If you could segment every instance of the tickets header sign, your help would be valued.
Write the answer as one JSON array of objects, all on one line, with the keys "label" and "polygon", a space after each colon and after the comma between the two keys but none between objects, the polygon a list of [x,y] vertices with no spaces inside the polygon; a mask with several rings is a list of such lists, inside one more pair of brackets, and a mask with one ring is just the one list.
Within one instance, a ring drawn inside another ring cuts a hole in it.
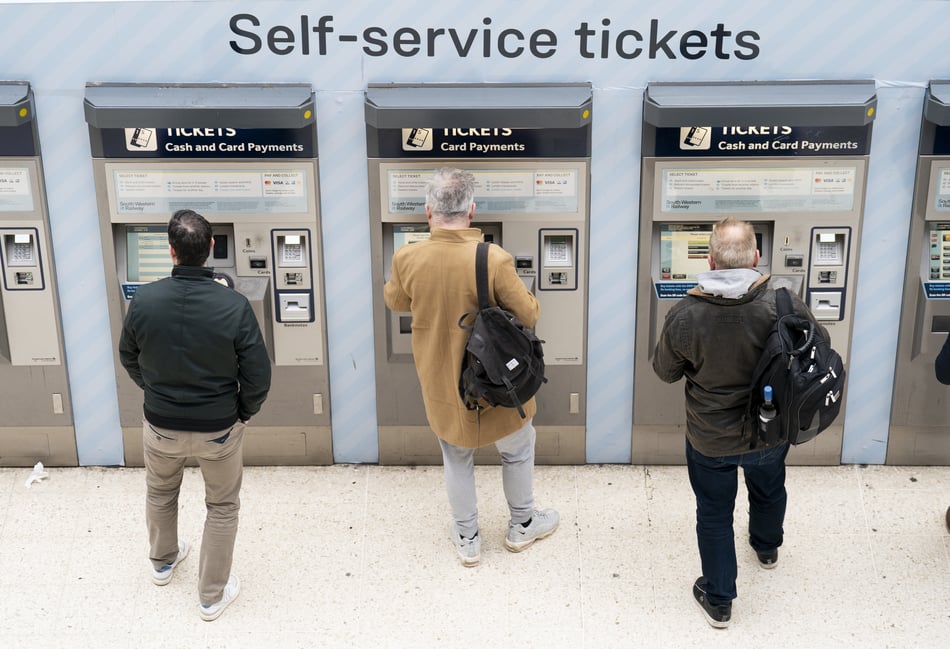
[{"label": "tickets header sign", "polygon": [[779,156],[861,156],[869,154],[871,124],[857,126],[819,127],[797,127],[778,125],[713,127],[700,125],[668,128],[657,128],[654,155],[661,157],[736,157]]}]

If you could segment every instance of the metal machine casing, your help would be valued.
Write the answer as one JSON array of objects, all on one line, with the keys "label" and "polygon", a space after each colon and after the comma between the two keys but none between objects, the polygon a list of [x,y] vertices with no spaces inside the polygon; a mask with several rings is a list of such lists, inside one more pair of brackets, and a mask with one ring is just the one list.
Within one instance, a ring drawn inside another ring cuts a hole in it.
[{"label": "metal machine casing", "polygon": [[[369,84],[365,105],[368,153],[380,462],[392,464],[439,464],[442,458],[439,445],[427,422],[411,353],[411,314],[389,312],[383,301],[383,284],[388,278],[394,249],[428,233],[424,210],[425,182],[439,166],[460,167],[476,174],[476,213],[473,225],[513,255],[519,275],[541,303],[541,316],[535,331],[544,343],[547,382],[537,396],[537,462],[542,463],[581,463],[585,462],[586,336],[590,163],[591,85],[578,84]],[[492,447],[476,453],[477,461],[498,461]]]},{"label": "metal machine casing", "polygon": [[76,465],[78,461],[62,335],[62,323],[53,258],[44,174],[36,121],[36,109],[30,84],[22,81],[0,82],[0,273],[0,420],[0,466],[33,466],[38,460],[47,465]]},{"label": "metal machine casing", "polygon": [[[713,223],[729,215],[753,223],[761,255],[759,271],[772,274],[772,285],[785,285],[798,294],[832,335],[832,345],[848,363],[871,131],[876,99],[873,81],[815,82],[650,83],[645,91],[637,295],[632,462],[640,464],[679,464],[685,461],[683,436],[686,424],[683,381],[665,385],[651,369],[655,347],[667,313],[696,283],[696,274],[707,270],[708,241]],[[805,464],[839,464],[844,414],[815,441],[792,449],[789,462]]]},{"label": "metal machine casing", "polygon": [[924,100],[912,212],[910,216],[906,270],[901,310],[893,397],[886,460],[887,464],[910,465],[944,465],[950,463],[950,451],[948,387],[937,382],[934,371],[934,362],[950,332],[950,81],[930,81]]},{"label": "metal machine casing", "polygon": [[[227,277],[249,301],[261,327],[273,365],[271,391],[260,413],[253,419],[243,448],[247,464],[332,464],[316,132],[313,92],[309,84],[145,84],[91,83],[86,86],[85,113],[89,128],[113,340],[117,340],[128,305],[140,283],[157,280],[170,274],[166,235],[168,219],[177,209],[194,209],[212,224],[215,246],[207,264]],[[120,415],[127,464],[141,464],[142,391],[129,380],[115,353]]]}]

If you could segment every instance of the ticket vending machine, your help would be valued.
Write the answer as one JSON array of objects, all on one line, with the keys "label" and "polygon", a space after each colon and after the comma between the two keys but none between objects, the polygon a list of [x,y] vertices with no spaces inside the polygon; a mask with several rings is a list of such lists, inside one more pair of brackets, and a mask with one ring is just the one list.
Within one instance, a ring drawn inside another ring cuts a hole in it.
[{"label": "ticket vending machine", "polygon": [[48,465],[78,465],[78,460],[63,347],[60,309],[56,287],[44,177],[32,89],[28,82],[0,82],[0,269],[2,276],[0,287],[0,466],[33,466],[38,460]]},{"label": "ticket vending machine", "polygon": [[[261,411],[253,418],[243,450],[247,464],[332,464],[316,134],[313,93],[309,84],[137,84],[89,83],[85,95],[85,114],[89,127],[113,340],[117,341],[125,314],[138,286],[170,275],[167,235],[167,221],[177,209],[195,209],[212,223],[215,245],[208,263],[250,301],[260,324],[273,365],[271,391]],[[142,464],[142,393],[119,364],[117,348],[115,356],[120,414],[127,464]]]},{"label": "ticket vending machine", "polygon": [[[696,283],[697,273],[707,270],[708,243],[713,223],[730,215],[753,223],[760,252],[759,270],[772,276],[773,286],[785,286],[799,295],[831,334],[833,347],[848,361],[871,129],[876,103],[874,82],[720,83],[657,83],[647,85],[644,102],[632,452],[633,463],[679,464],[684,462],[684,383],[665,384],[652,371],[653,352],[667,313]],[[793,448],[789,461],[801,464],[839,464],[844,414],[815,441]]]},{"label": "ticket vending machine", "polygon": [[[476,213],[473,225],[482,229],[485,239],[501,245],[514,257],[518,274],[540,302],[541,315],[535,331],[544,342],[547,383],[537,395],[538,412],[533,421],[538,433],[536,456],[539,463],[585,463],[586,333],[590,157],[591,85],[583,84],[469,84],[369,85],[366,94],[365,111],[367,128],[380,462],[392,464],[441,464],[440,446],[428,425],[411,352],[411,314],[389,312],[383,301],[383,285],[389,276],[393,251],[429,235],[424,207],[426,183],[436,168],[447,166],[466,169],[476,175]],[[493,447],[477,452],[477,461],[497,461]]]},{"label": "ticket vending machine", "polygon": [[948,465],[950,461],[950,389],[936,381],[933,362],[950,332],[950,81],[931,81],[925,95],[909,238],[895,373],[895,381],[886,459],[887,464],[910,465]]}]

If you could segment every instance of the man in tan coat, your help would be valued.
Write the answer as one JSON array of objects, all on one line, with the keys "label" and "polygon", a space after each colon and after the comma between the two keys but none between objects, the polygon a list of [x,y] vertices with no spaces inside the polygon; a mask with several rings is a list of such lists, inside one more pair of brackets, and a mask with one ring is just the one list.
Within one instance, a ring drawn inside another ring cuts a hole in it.
[{"label": "man in tan coat", "polygon": [[[427,187],[425,209],[431,232],[429,240],[401,247],[393,256],[391,277],[384,287],[384,299],[391,310],[412,312],[412,350],[425,406],[427,418],[442,447],[447,492],[454,519],[450,535],[464,566],[474,566],[479,562],[481,540],[478,529],[473,453],[479,447],[494,443],[502,458],[504,489],[510,512],[509,528],[504,547],[516,553],[556,531],[560,517],[553,509],[534,509],[533,482],[535,435],[532,419],[537,410],[534,398],[522,405],[527,417],[523,421],[515,408],[485,407],[473,412],[466,409],[459,396],[458,384],[467,332],[457,325],[461,315],[478,308],[475,274],[475,251],[483,236],[479,229],[470,227],[475,211],[475,178],[470,172],[445,168],[437,171]],[[524,325],[535,326],[540,311],[538,302],[518,276],[511,255],[498,246],[490,246],[488,269],[491,301],[514,314]]]}]

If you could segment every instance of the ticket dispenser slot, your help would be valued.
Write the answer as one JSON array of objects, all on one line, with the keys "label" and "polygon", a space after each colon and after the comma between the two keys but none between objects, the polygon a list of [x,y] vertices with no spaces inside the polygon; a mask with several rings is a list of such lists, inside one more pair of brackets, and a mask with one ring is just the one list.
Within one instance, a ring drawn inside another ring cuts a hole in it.
[{"label": "ticket dispenser slot", "polygon": [[51,466],[77,465],[79,458],[72,418],[69,385],[63,349],[62,322],[54,269],[50,219],[46,199],[45,182],[32,89],[28,82],[0,82],[0,466],[32,466],[38,461]]},{"label": "ticket dispenser slot", "polygon": [[[537,396],[537,460],[542,463],[583,463],[586,458],[586,337],[590,139],[592,97],[590,84],[369,84],[365,102],[374,292],[374,316],[379,462],[385,464],[440,464],[441,452],[427,420],[412,355],[412,314],[390,312],[383,300],[383,283],[388,280],[394,252],[402,246],[421,245],[430,236],[424,209],[426,183],[440,167],[461,168],[474,174],[476,209],[472,226],[481,230],[484,240],[501,245],[512,256],[516,273],[541,304],[541,316],[535,331],[544,343],[547,382]],[[490,447],[476,454],[479,462],[497,462],[497,454]]]},{"label": "ticket dispenser slot", "polygon": [[886,463],[898,465],[950,465],[950,436],[947,429],[950,421],[950,403],[948,387],[937,382],[934,371],[934,362],[947,338],[950,327],[950,137],[950,81],[935,81],[929,83],[924,99],[913,199],[909,225],[906,269],[903,287],[890,424],[887,441]]},{"label": "ticket dispenser slot", "polygon": [[[854,273],[862,223],[871,127],[876,103],[874,83],[869,81],[841,82],[649,83],[644,98],[634,380],[632,462],[640,464],[684,463],[682,438],[686,423],[683,379],[670,385],[657,379],[651,363],[668,312],[700,283],[700,274],[709,270],[709,243],[714,223],[730,215],[752,224],[760,256],[757,268],[774,288],[785,287],[799,296],[829,331],[834,347],[848,363],[856,283]],[[794,464],[839,464],[844,417],[840,416],[834,425],[813,443],[794,448],[789,457]],[[826,151],[830,154],[800,155],[803,150]]]},{"label": "ticket dispenser slot", "polygon": [[[325,324],[314,91],[308,84],[91,84],[86,85],[85,110],[89,130],[113,336],[117,341],[127,308],[141,284],[162,280],[172,272],[167,239],[167,221],[177,209],[195,209],[211,223],[214,244],[207,261],[217,281],[246,297],[260,326],[273,367],[270,397],[256,416],[243,449],[247,464],[328,464],[333,462]],[[141,392],[115,358],[120,417],[127,464],[141,464]]]}]

